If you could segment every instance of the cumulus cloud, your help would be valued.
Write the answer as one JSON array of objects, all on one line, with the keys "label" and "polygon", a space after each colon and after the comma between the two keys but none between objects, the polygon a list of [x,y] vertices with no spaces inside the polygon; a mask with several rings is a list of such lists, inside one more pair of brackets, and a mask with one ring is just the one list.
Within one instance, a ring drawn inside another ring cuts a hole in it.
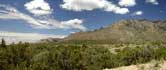
[{"label": "cumulus cloud", "polygon": [[125,14],[129,12],[128,8],[122,8],[117,6],[111,2],[106,0],[63,0],[63,4],[59,5],[62,6],[60,7],[67,10],[78,11],[82,11],[86,10],[87,11],[91,11],[95,9],[103,9],[105,11],[109,12],[113,12],[117,14]]},{"label": "cumulus cloud", "polygon": [[157,0],[146,0],[147,3],[151,3],[155,5],[158,5],[159,4]]},{"label": "cumulus cloud", "polygon": [[[87,28],[83,26],[83,20],[79,19],[73,19],[65,21],[59,21],[50,17],[42,16],[41,16],[38,18],[33,17],[23,13],[17,10],[16,8],[4,5],[0,5],[0,8],[4,8],[0,10],[0,19],[7,20],[11,19],[18,20],[22,20],[28,23],[34,28],[40,28],[51,29],[55,29],[59,28],[64,29],[70,29],[74,28],[75,29],[79,29],[85,31],[86,29]],[[70,22],[73,20],[75,22]],[[41,18],[43,19],[38,19]]]},{"label": "cumulus cloud", "polygon": [[63,21],[61,23],[62,25],[67,26],[68,26],[68,28],[72,27],[78,29],[85,30],[87,29],[83,26],[80,25],[83,23],[83,20],[77,19],[71,19],[73,20]]},{"label": "cumulus cloud", "polygon": [[143,14],[143,11],[137,11],[135,12],[131,15],[138,16],[139,16]]},{"label": "cumulus cloud", "polygon": [[97,8],[102,8],[104,6],[104,2],[101,0],[63,0],[64,4],[61,5],[62,8],[69,10],[79,11],[86,10],[90,10],[88,11],[93,10]]},{"label": "cumulus cloud", "polygon": [[19,41],[26,42],[37,42],[41,40],[41,39],[54,38],[63,38],[67,36],[63,35],[57,35],[47,34],[33,33],[20,33],[14,32],[0,31],[0,39],[4,38],[8,44],[13,43],[11,42],[18,43]]},{"label": "cumulus cloud", "polygon": [[129,13],[129,12],[128,8],[121,8],[115,5],[110,2],[105,1],[104,5],[105,4],[103,8],[105,10],[103,11],[112,12],[116,14],[125,14]]},{"label": "cumulus cloud", "polygon": [[130,7],[135,6],[136,5],[136,1],[134,0],[120,0],[118,4],[121,6]]},{"label": "cumulus cloud", "polygon": [[53,13],[52,12],[52,10],[50,6],[46,1],[42,0],[33,0],[29,2],[24,5],[28,11],[35,15],[45,15]]}]

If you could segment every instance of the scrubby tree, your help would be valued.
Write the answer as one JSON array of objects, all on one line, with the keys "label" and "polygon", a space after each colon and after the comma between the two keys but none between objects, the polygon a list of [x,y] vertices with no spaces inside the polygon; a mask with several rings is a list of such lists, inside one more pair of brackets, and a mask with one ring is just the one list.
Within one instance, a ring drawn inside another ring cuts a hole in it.
[{"label": "scrubby tree", "polygon": [[4,39],[2,39],[1,42],[1,47],[5,47],[4,48],[6,47],[6,43]]}]

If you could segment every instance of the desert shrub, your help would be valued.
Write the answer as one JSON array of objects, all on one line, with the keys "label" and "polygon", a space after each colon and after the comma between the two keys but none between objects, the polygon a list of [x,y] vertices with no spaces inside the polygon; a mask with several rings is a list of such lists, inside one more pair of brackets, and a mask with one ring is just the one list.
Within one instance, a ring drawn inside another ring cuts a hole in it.
[{"label": "desert shrub", "polygon": [[0,47],[0,69],[3,70],[101,70],[107,68],[112,68],[121,66],[125,66],[133,64],[141,63],[145,63],[155,59],[158,60],[162,59],[166,60],[166,49],[165,47],[161,47],[160,44],[153,44],[153,45],[149,43],[149,45],[147,46],[142,45],[138,45],[135,47],[129,47],[128,48],[129,44],[118,44],[120,45],[115,44],[120,48],[122,46],[128,46],[124,48],[119,50],[118,50],[117,54],[113,54],[109,51],[107,47],[97,46],[92,46],[86,43],[80,45],[74,44],[66,45],[68,44],[55,44],[49,43],[45,44],[41,43],[37,44],[21,43],[17,44],[5,45],[7,46],[6,48],[2,47]]}]

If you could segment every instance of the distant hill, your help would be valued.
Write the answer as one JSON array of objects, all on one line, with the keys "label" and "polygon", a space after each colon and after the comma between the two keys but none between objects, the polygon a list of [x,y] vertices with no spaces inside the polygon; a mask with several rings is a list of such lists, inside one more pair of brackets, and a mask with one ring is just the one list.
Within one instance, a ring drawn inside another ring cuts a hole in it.
[{"label": "distant hill", "polygon": [[102,42],[106,41],[109,42],[107,41],[114,42],[166,42],[166,21],[158,21],[142,20],[122,20],[118,22],[111,25],[107,27],[92,31],[84,32],[80,32],[72,34],[64,39],[65,41],[69,41],[73,40],[78,41],[104,41]]},{"label": "distant hill", "polygon": [[54,42],[58,42],[64,39],[60,38],[48,38],[46,39],[41,39],[40,41],[41,43]]}]

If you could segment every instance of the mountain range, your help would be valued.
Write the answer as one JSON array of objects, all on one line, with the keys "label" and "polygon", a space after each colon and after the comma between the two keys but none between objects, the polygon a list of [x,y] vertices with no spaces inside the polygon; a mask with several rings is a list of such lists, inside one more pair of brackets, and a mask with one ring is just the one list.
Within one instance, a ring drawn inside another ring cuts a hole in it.
[{"label": "mountain range", "polygon": [[110,42],[124,42],[126,43],[131,42],[129,43],[134,42],[139,42],[137,43],[142,42],[166,42],[166,21],[159,20],[157,21],[148,20],[142,19],[144,20],[121,20],[117,22],[112,24],[112,25],[102,28],[92,31],[83,32],[79,32],[72,34],[62,40],[67,41],[93,41]]}]

